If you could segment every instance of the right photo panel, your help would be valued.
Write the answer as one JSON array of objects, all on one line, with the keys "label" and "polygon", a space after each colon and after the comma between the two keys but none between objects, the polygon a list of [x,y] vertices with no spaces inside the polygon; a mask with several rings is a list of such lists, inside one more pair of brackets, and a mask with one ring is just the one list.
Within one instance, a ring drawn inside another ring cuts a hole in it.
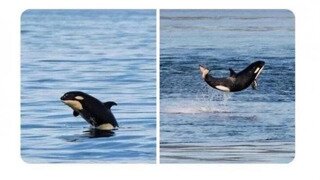
[{"label": "right photo panel", "polygon": [[295,151],[295,21],[294,14],[288,10],[160,10],[160,163],[289,163],[294,159]]}]

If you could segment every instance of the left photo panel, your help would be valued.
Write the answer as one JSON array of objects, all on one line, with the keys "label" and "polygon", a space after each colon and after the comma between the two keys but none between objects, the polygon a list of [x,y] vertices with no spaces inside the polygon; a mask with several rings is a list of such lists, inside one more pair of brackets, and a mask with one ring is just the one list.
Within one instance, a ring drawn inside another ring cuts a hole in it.
[{"label": "left photo panel", "polygon": [[21,158],[28,163],[156,163],[156,10],[26,10],[21,16]]}]

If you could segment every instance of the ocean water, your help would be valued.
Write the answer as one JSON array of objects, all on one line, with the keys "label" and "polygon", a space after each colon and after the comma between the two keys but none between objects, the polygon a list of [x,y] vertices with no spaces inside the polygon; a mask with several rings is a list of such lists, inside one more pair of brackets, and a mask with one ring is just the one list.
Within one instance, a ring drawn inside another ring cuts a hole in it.
[{"label": "ocean water", "polygon": [[[30,10],[23,13],[21,19],[21,155],[23,160],[29,163],[155,163],[156,157],[156,31],[156,21],[155,10]],[[111,108],[120,126],[113,134],[99,135],[87,132],[91,127],[80,117],[73,117],[71,108],[60,102],[60,98],[66,91],[80,90],[92,95],[102,101],[115,101],[118,105]]]},{"label": "ocean water", "polygon": [[[293,160],[295,152],[295,34],[294,16],[290,11],[282,10],[160,10],[160,163],[287,163]],[[210,74],[216,77],[224,77],[229,76],[229,67],[238,72],[257,59],[265,61],[265,67],[258,79],[258,90],[254,90],[250,87],[244,91],[233,93],[225,93],[211,88],[202,80],[199,70],[199,64],[203,64],[211,70]]]}]

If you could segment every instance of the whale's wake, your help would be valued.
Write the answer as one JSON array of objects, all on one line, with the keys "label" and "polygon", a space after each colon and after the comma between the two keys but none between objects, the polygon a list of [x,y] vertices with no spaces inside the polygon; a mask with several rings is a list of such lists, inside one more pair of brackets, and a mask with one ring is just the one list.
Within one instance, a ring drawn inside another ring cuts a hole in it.
[{"label": "whale's wake", "polygon": [[172,98],[168,101],[162,101],[160,105],[160,112],[162,113],[173,114],[187,114],[210,113],[230,113],[229,102],[231,95],[230,93],[223,93],[212,91],[212,90],[208,88],[204,88],[203,90],[199,91],[196,95],[196,96],[188,98],[178,98],[172,99]]}]

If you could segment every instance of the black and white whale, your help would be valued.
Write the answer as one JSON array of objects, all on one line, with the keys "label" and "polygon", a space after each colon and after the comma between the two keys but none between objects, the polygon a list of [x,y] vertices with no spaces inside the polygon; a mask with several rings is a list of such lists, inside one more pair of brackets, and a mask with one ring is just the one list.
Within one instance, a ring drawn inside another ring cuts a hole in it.
[{"label": "black and white whale", "polygon": [[83,118],[96,129],[101,130],[112,130],[117,128],[118,124],[112,112],[111,113],[111,108],[113,105],[117,105],[116,103],[111,101],[103,103],[94,97],[83,92],[79,91],[71,91],[66,93],[60,98],[63,103],[64,103],[73,109],[73,114],[75,117],[79,115]]},{"label": "black and white whale", "polygon": [[208,69],[202,65],[200,65],[200,70],[202,77],[205,81],[207,84],[216,89],[226,92],[235,92],[240,91],[245,89],[251,85],[253,89],[257,89],[257,79],[261,72],[264,67],[265,63],[264,61],[257,61],[251,64],[243,70],[238,73],[236,73],[233,69],[229,68],[230,74],[230,76],[225,78],[216,78],[208,74],[209,73],[209,69]]}]

